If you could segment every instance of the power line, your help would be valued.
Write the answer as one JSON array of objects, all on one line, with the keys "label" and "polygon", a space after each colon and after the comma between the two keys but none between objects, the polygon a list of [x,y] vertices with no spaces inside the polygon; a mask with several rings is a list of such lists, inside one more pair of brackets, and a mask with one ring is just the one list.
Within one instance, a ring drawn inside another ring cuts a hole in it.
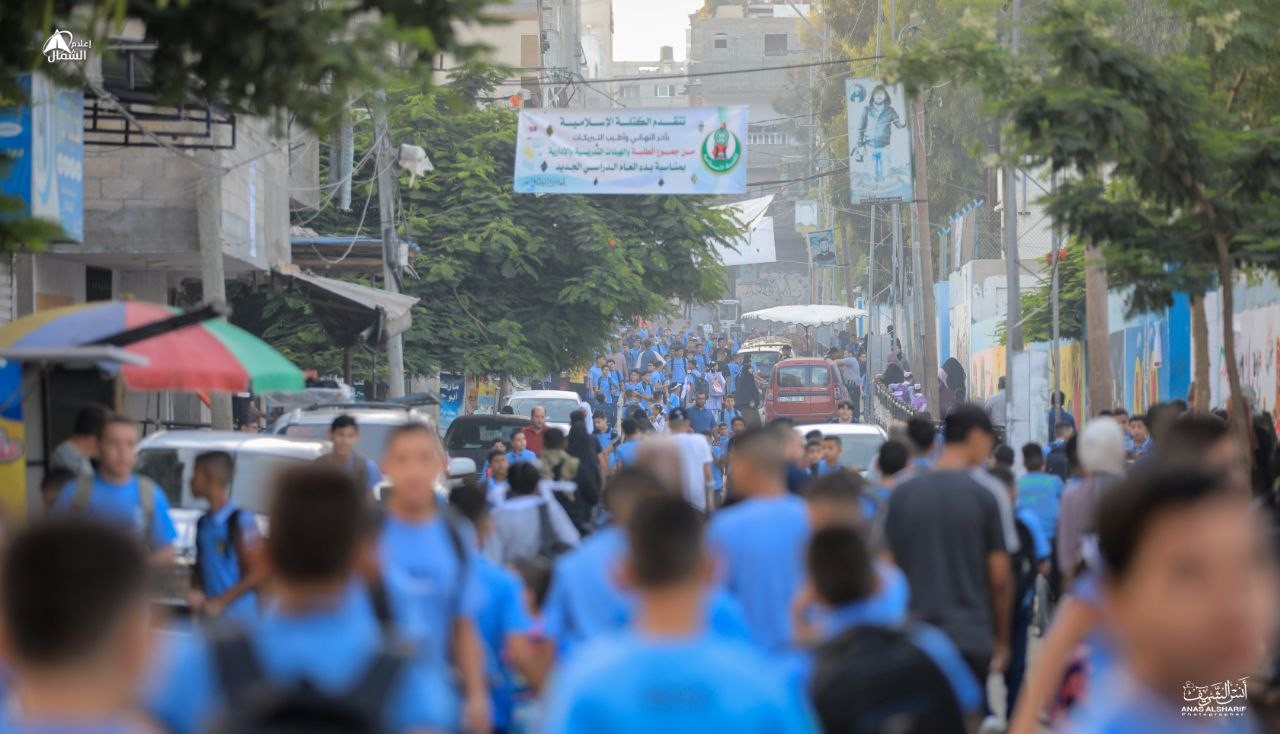
[{"label": "power line", "polygon": [[[603,84],[619,82],[675,80],[753,73],[855,63],[883,59],[884,54],[859,57],[835,59],[793,64],[738,69],[707,71],[697,73],[691,72],[592,79],[557,79],[554,84],[569,86]],[[522,79],[500,81],[500,85],[514,85],[522,83]],[[444,69],[445,73],[454,69]]]}]

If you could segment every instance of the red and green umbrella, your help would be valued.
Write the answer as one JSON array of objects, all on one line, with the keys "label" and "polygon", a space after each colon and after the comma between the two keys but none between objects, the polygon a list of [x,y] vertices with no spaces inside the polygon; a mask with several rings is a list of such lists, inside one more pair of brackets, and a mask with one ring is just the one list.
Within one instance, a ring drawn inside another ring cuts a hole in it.
[{"label": "red and green umbrella", "polygon": [[[175,390],[245,392],[296,391],[305,387],[303,373],[281,354],[257,337],[220,319],[213,319],[181,328],[127,345],[126,351],[147,358],[148,365],[101,364],[109,372],[119,371],[129,388],[140,390]],[[172,318],[180,311],[167,306],[133,301],[103,301],[74,305],[35,313],[0,326],[0,349],[73,347],[88,345],[121,332]]]}]

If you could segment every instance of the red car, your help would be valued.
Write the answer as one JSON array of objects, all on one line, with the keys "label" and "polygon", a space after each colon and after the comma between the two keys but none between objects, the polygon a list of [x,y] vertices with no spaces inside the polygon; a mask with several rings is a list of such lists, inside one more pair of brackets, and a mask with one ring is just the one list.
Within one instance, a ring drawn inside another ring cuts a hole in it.
[{"label": "red car", "polygon": [[781,417],[791,418],[797,423],[822,423],[834,416],[837,403],[848,398],[847,392],[839,376],[838,369],[826,360],[817,358],[795,358],[777,362],[773,368],[769,382],[765,389],[764,406],[766,421]]}]

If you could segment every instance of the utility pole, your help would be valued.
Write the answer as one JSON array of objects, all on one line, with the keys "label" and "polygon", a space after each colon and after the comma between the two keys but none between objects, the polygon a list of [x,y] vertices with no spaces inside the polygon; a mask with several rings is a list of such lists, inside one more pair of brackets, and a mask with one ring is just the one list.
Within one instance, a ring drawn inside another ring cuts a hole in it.
[{"label": "utility pole", "polygon": [[939,405],[938,384],[936,378],[938,371],[938,345],[936,308],[933,285],[935,280],[932,252],[932,234],[930,224],[928,170],[925,137],[927,126],[923,89],[916,97],[913,103],[912,130],[915,135],[915,199],[916,227],[915,262],[922,307],[920,338],[924,343],[919,364],[928,405],[936,413]]},{"label": "utility pole", "polygon": [[[200,150],[195,153],[195,160],[199,168],[197,183],[197,229],[201,268],[202,297],[205,302],[226,302],[225,276],[221,238],[222,182],[223,172],[221,166],[220,153],[212,150]],[[233,428],[232,401],[230,393],[213,390],[210,394],[211,406],[211,425],[214,430],[229,430]]]},{"label": "utility pole", "polygon": [[[1051,292],[1052,356],[1053,384],[1050,405],[1053,406],[1057,395],[1061,390],[1060,319],[1060,286],[1059,282],[1060,246],[1058,225],[1055,219],[1052,229]],[[1051,192],[1056,192],[1056,171],[1051,174],[1050,188]],[[1053,427],[1049,427],[1051,432],[1046,441],[1052,441],[1056,438],[1052,435]]]},{"label": "utility pole", "polygon": [[[1004,225],[1005,229],[1007,277],[1006,354],[1006,429],[1010,428],[1015,414],[1015,402],[1012,398],[1014,356],[1023,349],[1020,294],[1020,283],[1018,252],[1018,210],[1015,177],[1017,169],[1012,161],[1007,161],[1004,168],[1003,185]],[[1020,41],[1021,0],[1012,0],[1010,47],[1011,53],[1016,56]],[[1012,153],[1010,141],[1006,140],[1004,147],[1007,156]]]},{"label": "utility pole", "polygon": [[[399,246],[396,235],[395,220],[395,198],[397,191],[397,177],[393,169],[394,163],[387,118],[387,105],[385,91],[380,89],[376,93],[373,113],[375,126],[375,143],[378,147],[376,159],[380,218],[383,249],[383,288],[389,292],[398,294]],[[388,397],[396,398],[405,396],[405,379],[403,355],[403,334],[397,334],[387,338],[388,382]]]}]

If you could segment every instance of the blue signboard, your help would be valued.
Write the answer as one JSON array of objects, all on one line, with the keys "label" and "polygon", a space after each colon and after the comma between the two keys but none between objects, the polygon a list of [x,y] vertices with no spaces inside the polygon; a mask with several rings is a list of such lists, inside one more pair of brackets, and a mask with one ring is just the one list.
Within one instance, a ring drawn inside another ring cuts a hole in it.
[{"label": "blue signboard", "polygon": [[442,431],[447,429],[450,423],[462,413],[465,381],[463,376],[441,372],[439,386],[440,413],[439,426]]},{"label": "blue signboard", "polygon": [[18,214],[43,219],[60,225],[67,240],[82,242],[84,229],[83,144],[83,93],[78,89],[59,88],[45,75],[36,73],[20,76],[21,86],[28,95],[28,104],[17,108],[0,109],[0,152],[8,156],[7,167],[0,169],[0,193],[20,199],[25,206]]}]

